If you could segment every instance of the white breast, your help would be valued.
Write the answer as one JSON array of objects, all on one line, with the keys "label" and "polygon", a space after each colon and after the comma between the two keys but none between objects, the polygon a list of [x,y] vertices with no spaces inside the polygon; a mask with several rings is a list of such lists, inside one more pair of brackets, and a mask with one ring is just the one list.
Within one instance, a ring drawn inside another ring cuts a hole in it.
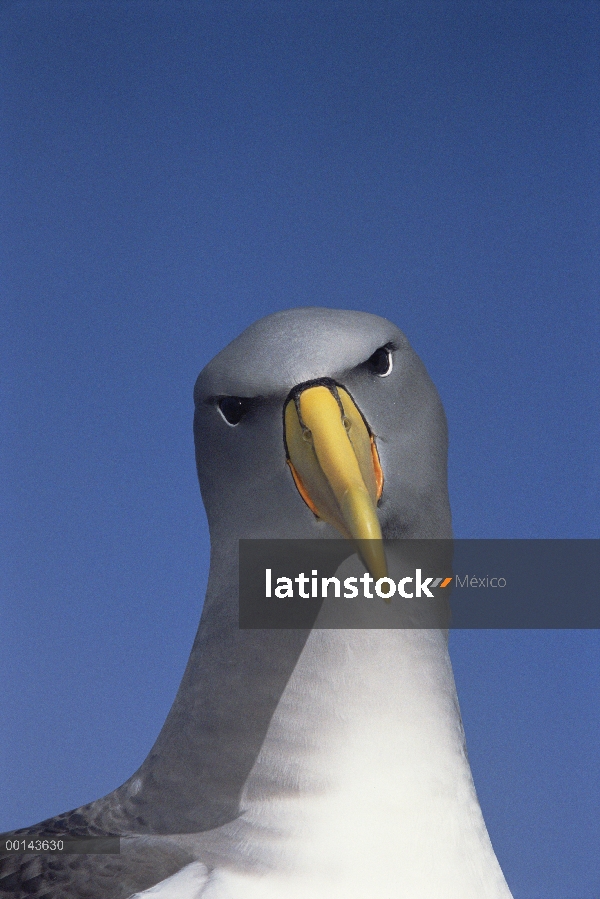
[{"label": "white breast", "polygon": [[207,869],[201,862],[193,862],[185,867],[180,871],[151,888],[140,893],[133,894],[129,899],[140,899],[145,896],[149,899],[200,899],[207,881]]},{"label": "white breast", "polygon": [[243,793],[241,818],[209,834],[197,834],[197,851],[213,870],[207,879],[205,869],[188,866],[178,876],[192,878],[179,884],[173,877],[145,895],[164,899],[280,899],[456,899],[510,899],[510,893],[490,843],[472,781],[445,637],[440,630],[313,630],[278,706],[263,746]]}]

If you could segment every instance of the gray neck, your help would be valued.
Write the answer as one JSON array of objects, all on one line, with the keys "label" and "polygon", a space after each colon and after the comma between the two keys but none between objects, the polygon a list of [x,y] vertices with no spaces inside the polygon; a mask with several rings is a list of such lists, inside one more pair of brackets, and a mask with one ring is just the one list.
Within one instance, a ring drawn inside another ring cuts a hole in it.
[{"label": "gray neck", "polygon": [[315,845],[357,885],[363,875],[360,860],[366,832],[385,892],[388,882],[414,884],[412,895],[509,899],[510,895],[489,840],[472,781],[445,634],[441,630],[405,629],[374,630],[242,631],[237,627],[237,541],[229,541],[213,558],[204,611],[185,674],[169,716],[149,756],[135,775],[110,797],[112,820],[138,832],[205,834],[207,858],[215,866],[282,868],[301,877],[314,868]]},{"label": "gray neck", "polygon": [[241,796],[246,780],[256,761],[271,719],[308,636],[308,631],[241,631],[238,627],[238,543],[230,538],[228,542],[212,541],[222,549],[212,553],[210,575],[202,617],[186,669],[174,703],[156,742],[140,769],[115,793],[128,818],[137,818],[136,830],[159,833],[196,832],[216,828],[239,815]]}]

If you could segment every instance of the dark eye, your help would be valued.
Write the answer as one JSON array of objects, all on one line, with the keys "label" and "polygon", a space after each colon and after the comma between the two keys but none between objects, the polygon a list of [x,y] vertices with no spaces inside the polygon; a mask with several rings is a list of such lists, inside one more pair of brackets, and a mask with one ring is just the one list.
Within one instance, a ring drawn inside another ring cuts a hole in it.
[{"label": "dark eye", "polygon": [[390,348],[385,346],[377,349],[367,361],[366,365],[372,373],[380,377],[386,377],[392,372],[392,354]]},{"label": "dark eye", "polygon": [[220,399],[218,403],[219,410],[227,423],[232,426],[237,425],[250,407],[251,399],[240,397],[228,396]]}]

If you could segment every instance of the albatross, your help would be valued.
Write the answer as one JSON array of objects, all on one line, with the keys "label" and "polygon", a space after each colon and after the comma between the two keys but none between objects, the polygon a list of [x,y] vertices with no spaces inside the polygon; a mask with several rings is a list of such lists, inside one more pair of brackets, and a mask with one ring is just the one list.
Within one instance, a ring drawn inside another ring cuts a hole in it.
[{"label": "albatross", "polygon": [[[452,535],[447,483],[447,425],[438,392],[404,334],[390,321],[369,313],[309,307],[275,313],[251,325],[206,366],[196,381],[194,431],[198,474],[211,537],[210,575],[201,620],[179,691],[159,736],[144,763],[121,787],[92,803],[14,833],[22,836],[37,834],[122,837],[120,855],[3,855],[0,870],[0,897],[39,899],[322,899],[508,899],[511,895],[489,839],[472,778],[444,629],[370,628],[240,629],[238,615],[239,540],[246,539],[328,539],[343,536],[363,546],[379,547],[381,539],[445,539]],[[376,547],[364,564],[377,578],[385,574],[385,557]]]}]

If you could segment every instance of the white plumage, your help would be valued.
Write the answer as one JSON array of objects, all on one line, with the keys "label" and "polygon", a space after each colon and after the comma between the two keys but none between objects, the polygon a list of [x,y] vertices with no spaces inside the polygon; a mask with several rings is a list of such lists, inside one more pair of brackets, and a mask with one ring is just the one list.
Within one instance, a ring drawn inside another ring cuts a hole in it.
[{"label": "white plumage", "polygon": [[[42,824],[48,833],[122,834],[122,855],[36,868],[36,881],[49,899],[138,899],[480,899],[511,899],[489,839],[471,776],[445,632],[439,629],[240,629],[238,615],[238,540],[245,538],[319,538],[360,535],[363,527],[406,548],[408,539],[451,538],[446,464],[447,438],[445,417],[437,392],[405,336],[392,323],[370,314],[311,308],[279,313],[256,323],[218,355],[201,373],[195,388],[195,436],[198,473],[211,533],[211,570],[201,622],[179,692],[156,743],[137,773],[107,797]],[[0,896],[10,897],[33,881],[28,865],[7,858]],[[379,538],[371,544],[370,571],[387,570],[398,581],[398,556],[389,556],[386,570]]]}]

